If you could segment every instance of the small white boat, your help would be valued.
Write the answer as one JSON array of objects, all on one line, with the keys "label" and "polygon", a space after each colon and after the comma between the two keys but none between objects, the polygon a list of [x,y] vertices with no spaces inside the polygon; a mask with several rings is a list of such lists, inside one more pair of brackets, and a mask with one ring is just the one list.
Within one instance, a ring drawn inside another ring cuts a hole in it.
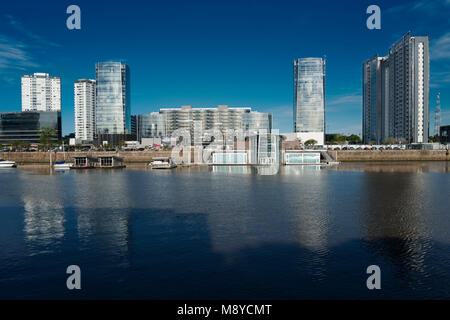
[{"label": "small white boat", "polygon": [[177,165],[173,158],[167,157],[160,157],[156,158],[153,158],[152,163],[151,161],[148,165],[153,169],[170,169],[175,168],[178,166]]},{"label": "small white boat", "polygon": [[0,168],[12,168],[16,167],[16,163],[13,161],[9,161],[1,159],[0,160]]},{"label": "small white boat", "polygon": [[54,170],[70,170],[73,165],[73,163],[67,163],[66,160],[66,154],[64,148],[64,143],[63,141],[62,148],[64,156],[64,160],[62,161],[56,161],[53,165]]},{"label": "small white boat", "polygon": [[53,166],[54,169],[57,170],[70,170],[71,166],[72,168],[72,163],[68,163],[64,161],[59,161],[61,162],[55,162],[55,164]]}]

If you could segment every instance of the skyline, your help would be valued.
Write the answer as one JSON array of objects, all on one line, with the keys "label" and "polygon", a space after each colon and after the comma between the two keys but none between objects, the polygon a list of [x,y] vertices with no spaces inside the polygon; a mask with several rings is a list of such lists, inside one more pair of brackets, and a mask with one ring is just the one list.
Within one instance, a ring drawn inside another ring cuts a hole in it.
[{"label": "skyline", "polygon": [[[293,81],[292,62],[298,58],[327,56],[326,91],[326,132],[362,134],[362,63],[376,54],[383,55],[394,42],[409,30],[419,36],[429,36],[431,49],[430,114],[434,111],[437,90],[441,92],[442,126],[450,123],[450,78],[450,37],[448,16],[450,0],[430,1],[401,1],[394,5],[381,1],[382,30],[369,30],[365,27],[367,0],[357,4],[346,1],[326,4],[330,8],[325,11],[317,4],[261,1],[211,2],[198,1],[174,4],[132,2],[126,7],[108,6],[99,1],[94,4],[78,0],[82,15],[81,30],[72,31],[65,28],[66,12],[68,2],[43,1],[38,4],[27,4],[31,10],[23,10],[23,4],[0,3],[1,26],[0,37],[0,92],[2,99],[0,111],[20,111],[20,79],[23,74],[42,72],[61,77],[63,128],[63,134],[74,132],[74,109],[73,86],[77,79],[95,79],[95,64],[100,61],[119,60],[127,63],[131,70],[131,114],[150,113],[164,107],[191,105],[195,107],[220,105],[249,106],[258,111],[273,113],[274,127],[283,132],[293,132]],[[35,10],[45,14],[45,19],[34,15]],[[433,121],[431,117],[429,130],[432,136]],[[411,19],[420,13],[421,19]]]}]

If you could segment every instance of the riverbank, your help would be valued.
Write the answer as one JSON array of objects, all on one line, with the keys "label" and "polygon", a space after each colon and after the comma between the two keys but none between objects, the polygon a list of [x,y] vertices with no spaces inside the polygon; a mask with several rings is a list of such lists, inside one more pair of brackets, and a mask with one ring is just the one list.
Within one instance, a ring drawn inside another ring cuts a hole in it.
[{"label": "riverbank", "polygon": [[386,161],[390,162],[397,161],[449,161],[450,157],[447,150],[346,150],[340,151],[328,151],[337,161],[344,162],[373,162]]},{"label": "riverbank", "polygon": [[[329,151],[329,154],[338,161],[342,162],[346,162],[403,161],[449,161],[450,157],[447,150],[343,150],[339,151]],[[125,163],[146,163],[151,161],[156,157],[171,157],[171,151],[122,151],[116,152],[74,152],[66,153],[66,160],[71,161],[71,157],[87,155],[89,156],[110,155],[115,155],[123,158]],[[50,152],[6,152],[0,154],[0,158],[11,161],[14,161],[19,164],[37,164],[50,162]],[[52,161],[60,161],[64,160],[64,153],[60,152],[51,152]]]}]

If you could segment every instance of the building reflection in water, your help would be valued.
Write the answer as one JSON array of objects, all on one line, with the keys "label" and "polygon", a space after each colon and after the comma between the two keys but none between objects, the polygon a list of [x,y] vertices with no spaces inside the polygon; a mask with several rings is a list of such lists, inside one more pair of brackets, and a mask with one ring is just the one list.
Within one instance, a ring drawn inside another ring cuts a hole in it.
[{"label": "building reflection in water", "polygon": [[41,253],[40,246],[44,252],[48,248],[52,248],[64,237],[65,233],[64,196],[64,189],[61,184],[61,182],[57,177],[53,178],[46,176],[39,176],[31,177],[27,175],[21,176],[21,191],[24,210],[24,230],[25,240],[36,247],[37,252],[32,252],[32,254]]},{"label": "building reflection in water", "polygon": [[373,252],[388,258],[394,265],[399,267],[398,273],[407,279],[410,284],[417,285],[417,278],[413,275],[419,272],[423,276],[428,277],[428,268],[425,262],[426,256],[432,245],[429,223],[430,219],[428,210],[431,206],[430,188],[427,184],[426,176],[420,170],[417,174],[393,173],[389,175],[369,172],[364,175],[364,190],[362,190],[365,211],[362,215],[363,228],[366,233],[366,239]]},{"label": "building reflection in water", "polygon": [[129,175],[124,174],[120,171],[110,170],[99,170],[95,172],[79,171],[74,172],[73,179],[73,193],[72,198],[73,208],[77,215],[77,231],[80,242],[87,247],[92,246],[98,246],[102,254],[113,255],[119,257],[126,257],[129,250],[130,226],[129,222],[132,197],[129,193],[130,188],[128,179]]},{"label": "building reflection in water", "polygon": [[287,184],[283,184],[286,189],[279,191],[290,194],[291,198],[284,200],[285,206],[292,218],[292,222],[296,229],[295,237],[295,241],[299,246],[308,250],[309,254],[302,259],[301,265],[299,265],[303,272],[307,271],[317,282],[325,279],[327,275],[326,267],[329,253],[328,240],[328,236],[331,220],[329,208],[326,176],[320,173],[321,167],[313,165],[305,165],[303,166],[288,166],[284,167],[283,174],[288,179]]},{"label": "building reflection in water", "polygon": [[[308,274],[318,281],[325,279],[327,260],[329,254],[327,237],[330,223],[330,214],[327,210],[327,188],[325,175],[321,175],[320,166],[291,166],[283,168],[276,176],[260,176],[257,167],[252,173],[252,177],[245,179],[238,177],[220,177],[222,183],[220,191],[227,198],[218,202],[217,195],[207,195],[214,187],[205,192],[205,198],[213,197],[217,203],[209,205],[213,210],[207,215],[213,250],[223,255],[227,262],[233,263],[235,259],[249,259],[244,253],[250,250],[256,250],[273,246],[284,245],[294,248],[299,248],[299,256],[295,263],[300,272]],[[271,252],[270,255],[277,259],[278,252]],[[231,170],[227,167],[218,169],[219,172]],[[226,208],[219,203],[227,204]]]},{"label": "building reflection in water", "polygon": [[333,166],[329,168],[329,170],[344,171],[358,171],[367,172],[390,173],[394,173],[407,172],[412,173],[425,172],[449,172],[450,165],[446,162],[404,162],[386,162],[382,163],[378,162],[368,163],[344,163],[338,166]]},{"label": "building reflection in water", "polygon": [[211,166],[212,169],[211,169],[213,173],[226,174],[250,174],[251,172],[251,168],[247,166],[241,166],[235,165],[237,166]]}]

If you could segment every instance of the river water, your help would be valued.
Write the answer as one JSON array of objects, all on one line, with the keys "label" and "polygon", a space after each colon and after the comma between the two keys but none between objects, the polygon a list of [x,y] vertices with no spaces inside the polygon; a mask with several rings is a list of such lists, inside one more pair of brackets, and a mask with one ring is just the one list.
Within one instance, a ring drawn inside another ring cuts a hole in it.
[{"label": "river water", "polygon": [[[7,299],[98,299],[346,299],[450,299],[450,167],[448,163],[407,163],[346,164],[329,168],[292,166],[283,168],[276,175],[261,175],[254,169],[238,167],[195,168],[160,171],[147,169],[143,166],[133,166],[126,169],[52,172],[46,167],[31,166],[0,170],[0,299]],[[82,289],[69,291],[66,286],[66,267],[77,264],[81,269]],[[375,264],[381,269],[381,290],[368,290],[366,268]]]}]

